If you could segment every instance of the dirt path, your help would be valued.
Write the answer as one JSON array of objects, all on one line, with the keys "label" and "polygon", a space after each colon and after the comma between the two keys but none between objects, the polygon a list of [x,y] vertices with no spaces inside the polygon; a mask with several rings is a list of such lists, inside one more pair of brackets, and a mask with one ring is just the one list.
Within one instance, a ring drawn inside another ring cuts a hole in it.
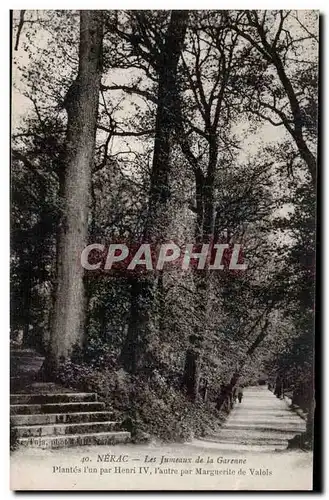
[{"label": "dirt path", "polygon": [[200,442],[207,441],[207,446],[213,445],[218,449],[225,449],[239,451],[266,451],[285,450],[288,444],[288,440],[305,431],[306,423],[302,418],[289,408],[286,402],[277,398],[265,386],[246,387],[241,404],[237,402],[228,419],[218,434],[208,436]]},{"label": "dirt path", "polygon": [[286,451],[287,439],[304,429],[305,422],[288,408],[286,403],[276,398],[265,387],[246,388],[242,403],[237,405],[219,434],[183,444],[167,444],[153,443],[146,445],[89,446],[61,449],[19,449],[11,454],[11,488],[18,490],[79,490],[83,489],[100,490],[177,490],[181,489],[194,490],[308,490],[312,488],[312,454],[301,451]]}]

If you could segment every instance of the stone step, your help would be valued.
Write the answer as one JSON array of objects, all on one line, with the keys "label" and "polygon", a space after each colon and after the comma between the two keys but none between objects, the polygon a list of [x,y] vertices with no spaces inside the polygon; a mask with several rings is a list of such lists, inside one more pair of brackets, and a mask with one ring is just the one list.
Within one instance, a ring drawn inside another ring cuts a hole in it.
[{"label": "stone step", "polygon": [[246,440],[252,439],[263,440],[273,440],[277,441],[286,440],[293,438],[297,434],[302,433],[302,430],[292,431],[273,430],[269,431],[267,430],[263,431],[259,429],[251,429],[239,430],[223,428],[218,434],[218,437],[223,438],[231,438],[238,439],[242,442]]},{"label": "stone step", "polygon": [[265,436],[257,437],[247,437],[243,438],[239,435],[227,436],[223,436],[220,434],[216,435],[212,435],[201,438],[206,441],[221,443],[229,443],[243,445],[250,445],[269,446],[267,445],[275,446],[279,445],[282,446],[287,447],[289,438],[280,439],[275,437],[269,438],[271,437],[263,437]]},{"label": "stone step", "polygon": [[287,430],[296,429],[304,431],[305,427],[305,424],[297,422],[293,422],[291,423],[278,421],[273,421],[263,420],[265,421],[250,422],[246,421],[242,422],[228,421],[223,425],[223,428],[227,428],[232,426],[232,429],[236,429],[236,430],[245,428],[250,429],[255,428],[282,429]]},{"label": "stone step", "polygon": [[264,404],[244,404],[243,401],[240,405],[240,403],[236,403],[235,409],[238,411],[265,411],[269,412],[272,411],[277,412],[282,411],[280,412],[290,411],[285,403],[281,404],[270,405]]},{"label": "stone step", "polygon": [[282,417],[276,418],[268,417],[264,415],[263,417],[251,418],[244,416],[237,418],[228,419],[226,422],[228,423],[252,425],[253,423],[258,424],[263,424],[261,423],[267,424],[280,423],[284,425],[303,425],[303,421],[300,417],[294,418],[288,418]]},{"label": "stone step", "polygon": [[57,436],[34,437],[26,438],[19,438],[17,441],[19,445],[27,447],[42,448],[59,448],[90,445],[112,445],[129,442],[130,438],[130,433],[125,431],[109,432],[85,434],[81,434]]},{"label": "stone step", "polygon": [[278,410],[282,409],[283,410],[287,410],[288,406],[287,405],[284,401],[275,401],[272,397],[271,401],[266,401],[254,399],[256,400],[252,401],[252,398],[248,398],[248,400],[242,400],[242,402],[241,403],[237,403],[237,407],[238,406],[242,408],[250,408],[248,407],[255,408],[255,409],[260,408]]},{"label": "stone step", "polygon": [[240,422],[232,421],[227,421],[223,428],[231,425],[236,426],[234,425],[242,426],[248,428],[252,428],[253,426],[260,427],[267,427],[289,429],[294,428],[303,429],[305,428],[305,424],[298,422],[286,422],[278,420],[274,421],[270,421],[265,419],[261,421],[238,421]]},{"label": "stone step", "polygon": [[[245,393],[243,396],[243,400],[248,399],[248,400],[270,402],[274,402],[272,401],[276,399],[269,393],[269,395],[259,395],[256,393]],[[279,401],[279,398],[275,398],[278,399]]]},{"label": "stone step", "polygon": [[290,422],[295,422],[304,421],[296,414],[289,415],[274,416],[270,414],[259,414],[253,415],[245,413],[239,415],[233,415],[230,417],[230,421],[238,423],[249,422],[275,422],[280,421],[289,423]]},{"label": "stone step", "polygon": [[297,413],[296,413],[292,411],[270,412],[262,411],[251,411],[247,410],[243,412],[233,410],[229,418],[245,416],[252,418],[258,417],[279,418],[296,418],[300,418]]},{"label": "stone step", "polygon": [[266,384],[258,385],[260,384],[253,384],[255,385],[251,385],[247,386],[244,390],[247,392],[252,391],[262,392],[261,391],[267,392],[271,392],[268,389]]},{"label": "stone step", "polygon": [[244,397],[245,396],[252,397],[252,396],[262,398],[274,397],[273,393],[271,391],[265,390],[260,390],[256,389],[256,390],[245,389],[243,392]]},{"label": "stone step", "polygon": [[68,393],[72,392],[72,390],[66,389],[63,387],[59,385],[54,382],[45,382],[38,380],[33,383],[31,387],[27,390],[22,393],[25,394],[36,394],[46,393],[50,394],[61,392],[68,392]]},{"label": "stone step", "polygon": [[61,413],[80,412],[91,411],[89,412],[100,411],[105,410],[105,403],[99,402],[77,402],[73,403],[61,403],[41,404],[11,405],[10,410],[12,415],[26,414],[43,413]]},{"label": "stone step", "polygon": [[39,355],[34,349],[25,347],[21,347],[23,348],[10,348],[10,356],[27,356],[32,357],[39,356]]},{"label": "stone step", "polygon": [[18,358],[14,360],[11,360],[10,365],[10,372],[11,376],[15,376],[29,373],[38,371],[41,368],[43,361],[44,358],[38,357],[40,358],[30,358],[32,359],[24,358]]},{"label": "stone step", "polygon": [[45,436],[58,436],[76,434],[86,434],[103,432],[111,432],[120,430],[120,422],[110,421],[105,422],[93,422],[81,423],[59,424],[45,425],[41,426],[37,425],[26,426],[14,426],[13,428],[17,433],[18,438],[38,437]]},{"label": "stone step", "polygon": [[273,422],[272,424],[267,422],[263,423],[239,423],[229,422],[223,425],[223,429],[231,429],[237,431],[241,430],[250,429],[265,431],[275,431],[279,430],[283,432],[294,432],[292,431],[300,432],[304,432],[305,428],[305,423],[298,424],[296,423],[291,423],[281,424],[281,422]]},{"label": "stone step", "polygon": [[45,393],[41,394],[26,394],[22,393],[20,394],[12,394],[10,397],[10,403],[15,405],[20,404],[41,404],[75,402],[93,402],[97,401],[97,395],[94,393],[63,393],[49,394]]},{"label": "stone step", "polygon": [[285,406],[276,405],[272,407],[271,406],[263,405],[258,405],[260,406],[254,405],[250,405],[243,407],[239,405],[240,406],[236,406],[235,410],[237,411],[254,412],[269,412],[267,413],[273,412],[278,413],[280,412],[283,413],[291,411]]},{"label": "stone step", "polygon": [[238,421],[245,420],[246,422],[255,421],[276,421],[281,420],[287,422],[297,422],[302,421],[304,420],[297,415],[297,414],[288,415],[284,415],[260,414],[253,415],[245,413],[244,414],[238,415],[232,415],[231,418],[232,421]]},{"label": "stone step", "polygon": [[27,425],[45,425],[49,424],[72,423],[95,422],[110,421],[113,417],[113,413],[106,411],[95,411],[93,412],[85,412],[63,413],[52,413],[34,414],[16,415],[12,415],[10,419],[12,425],[20,426]]},{"label": "stone step", "polygon": [[16,376],[10,376],[10,387],[11,391],[15,391],[23,389],[23,388],[29,384],[33,383],[36,377],[36,373],[30,373],[24,374],[20,374]]},{"label": "stone step", "polygon": [[227,450],[231,452],[248,452],[246,453],[254,452],[258,452],[265,453],[282,450],[286,449],[286,443],[284,442],[276,444],[258,445],[260,444],[246,444],[230,443],[224,442],[220,443],[211,441],[204,441],[202,439],[198,440],[194,440],[189,444],[203,450],[205,448],[213,448],[217,451],[223,450]]}]

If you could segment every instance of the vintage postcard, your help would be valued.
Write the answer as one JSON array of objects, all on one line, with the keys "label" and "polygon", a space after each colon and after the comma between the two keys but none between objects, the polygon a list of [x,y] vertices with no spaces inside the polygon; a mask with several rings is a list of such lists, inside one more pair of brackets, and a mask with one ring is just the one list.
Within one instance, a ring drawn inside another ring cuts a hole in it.
[{"label": "vintage postcard", "polygon": [[317,174],[319,13],[313,10],[19,10],[11,12],[12,102],[11,143],[11,220],[10,447],[11,490],[229,490],[313,490],[313,425],[316,405],[314,386],[315,239]]}]

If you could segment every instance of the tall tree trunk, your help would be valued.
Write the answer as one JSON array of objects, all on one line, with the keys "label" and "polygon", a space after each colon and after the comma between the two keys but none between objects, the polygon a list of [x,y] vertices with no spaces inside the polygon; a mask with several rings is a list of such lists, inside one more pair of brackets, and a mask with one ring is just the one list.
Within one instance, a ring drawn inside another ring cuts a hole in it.
[{"label": "tall tree trunk", "polygon": [[29,265],[24,275],[22,295],[22,302],[23,322],[24,326],[23,327],[23,341],[24,345],[29,345],[31,340],[29,337],[29,331],[31,311],[31,306],[32,284],[32,271]]},{"label": "tall tree trunk", "polygon": [[[204,340],[208,335],[208,317],[209,277],[208,262],[206,262],[205,269],[201,270],[195,269],[194,274],[195,291],[197,298],[195,305],[197,309],[197,315],[199,319],[195,327],[193,335],[189,335],[189,345],[186,354],[183,378],[183,384],[190,399],[194,401],[198,398],[203,346]],[[206,178],[200,175],[197,169],[195,173],[197,204],[197,217],[195,234],[197,243],[212,243],[214,235],[215,215],[215,205],[214,192],[215,176],[218,154],[218,145],[216,139],[215,130],[209,136],[209,158]]]},{"label": "tall tree trunk", "polygon": [[[151,174],[148,213],[144,233],[144,241],[150,243],[160,243],[166,239],[166,233],[169,222],[168,212],[170,197],[169,175],[170,169],[170,155],[175,125],[175,107],[177,91],[177,76],[178,64],[187,27],[188,11],[172,11],[168,28],[159,62],[158,107],[157,107],[155,139],[153,161]],[[157,274],[153,274],[145,277],[141,276],[132,280],[131,293],[131,311],[127,337],[122,352],[121,359],[126,370],[132,373],[139,371],[151,365],[152,353],[149,348],[152,337],[155,335],[156,323],[155,311]]]},{"label": "tall tree trunk", "polygon": [[68,117],[65,158],[64,187],[57,253],[57,276],[51,329],[49,350],[45,365],[46,372],[50,375],[52,370],[71,355],[74,346],[82,346],[84,334],[85,308],[84,271],[80,263],[81,250],[87,245],[88,231],[88,219],[91,183],[91,175],[94,155],[101,73],[102,43],[102,27],[101,12],[84,10],[80,12],[80,30],[79,63],[78,75],[68,92],[65,102]]}]

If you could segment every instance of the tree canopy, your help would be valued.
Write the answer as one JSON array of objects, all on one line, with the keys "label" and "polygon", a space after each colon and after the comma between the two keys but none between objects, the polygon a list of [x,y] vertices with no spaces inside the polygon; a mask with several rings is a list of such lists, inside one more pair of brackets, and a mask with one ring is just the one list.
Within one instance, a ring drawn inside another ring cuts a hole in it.
[{"label": "tree canopy", "polygon": [[[196,411],[207,404],[220,410],[225,406],[224,387],[232,389],[237,382],[254,383],[264,370],[269,378],[284,377],[287,390],[294,392],[297,403],[309,410],[312,406],[313,372],[316,184],[317,168],[318,14],[313,11],[274,10],[266,11],[30,11],[13,12],[13,77],[11,291],[12,339],[23,330],[25,343],[46,354],[48,376],[84,386],[97,383],[103,393],[148,425],[142,402],[150,397],[150,413],[165,405]],[[172,241],[179,245],[227,244],[222,260],[229,260],[234,244],[241,244],[246,271],[203,269],[171,269],[150,273],[114,275],[84,271],[77,260],[86,244],[124,242],[133,247],[144,242],[160,243]]]}]

